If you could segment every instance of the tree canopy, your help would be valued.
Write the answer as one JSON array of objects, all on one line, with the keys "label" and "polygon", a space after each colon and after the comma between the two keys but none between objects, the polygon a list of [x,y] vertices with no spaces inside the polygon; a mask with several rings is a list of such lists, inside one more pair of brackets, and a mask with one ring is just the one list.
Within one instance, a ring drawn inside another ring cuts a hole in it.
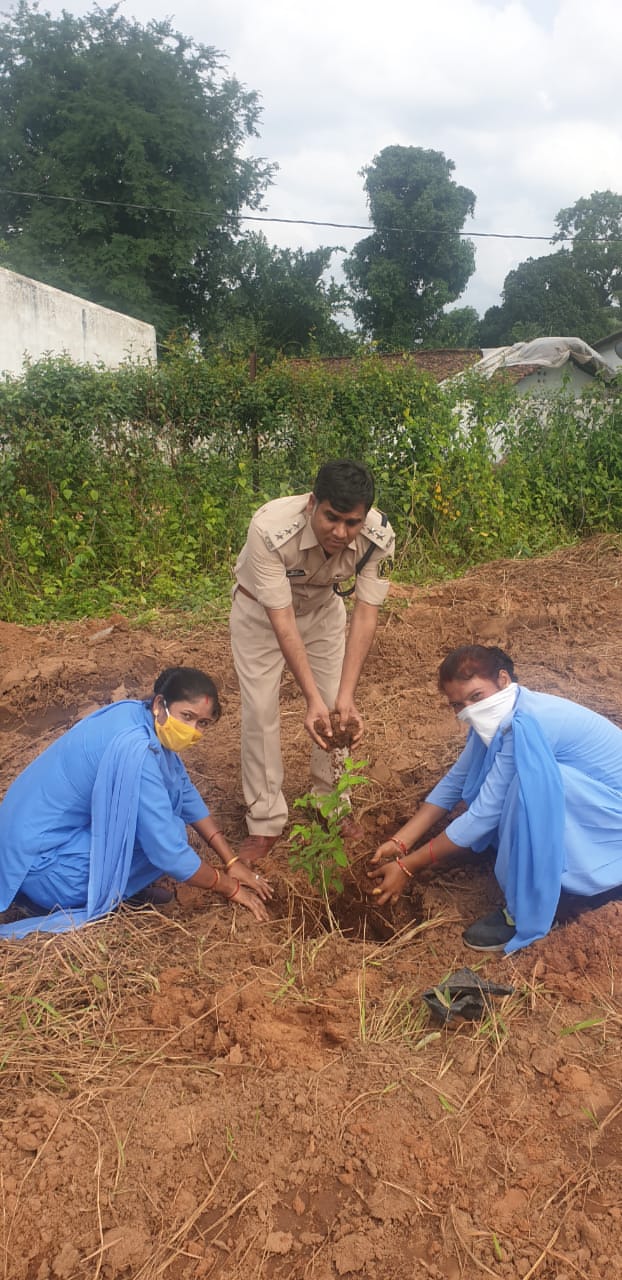
[{"label": "tree canopy", "polygon": [[479,339],[482,346],[508,345],[541,336],[565,335],[578,337],[588,342],[595,342],[613,329],[609,311],[601,306],[598,293],[588,276],[576,265],[573,255],[567,249],[535,259],[531,257],[507,274],[502,291],[502,304],[489,309],[481,320]]},{"label": "tree canopy", "polygon": [[451,175],[455,167],[441,152],[397,145],[384,148],[363,171],[374,233],[357,243],[343,266],[351,287],[353,313],[365,336],[373,338],[383,349],[409,348],[424,338],[441,317],[445,306],[459,297],[476,267],[473,244],[460,236],[465,221],[474,212],[475,196],[471,190],[456,184]]},{"label": "tree canopy", "polygon": [[558,241],[568,236],[574,237],[570,251],[575,264],[589,279],[597,293],[601,307],[622,307],[622,195],[608,190],[593,192],[590,197],[578,199],[573,206],[560,210],[555,219],[558,230],[553,239]]},{"label": "tree canopy", "polygon": [[118,15],[118,4],[106,9],[96,6],[83,18],[65,12],[57,19],[22,0],[0,26],[0,237],[7,243],[6,264],[16,270],[156,324],[161,335],[181,324],[204,333],[219,302],[243,207],[257,208],[273,173],[271,165],[243,153],[244,143],[257,132],[259,97],[223,71],[223,58],[214,48],[196,44],[173,29],[168,21],[143,26]]},{"label": "tree canopy", "polygon": [[291,250],[270,245],[263,233],[251,233],[240,239],[234,257],[233,270],[223,302],[221,318],[222,332],[215,331],[212,337],[220,343],[244,355],[253,349],[266,360],[279,353],[290,355],[303,355],[317,351],[324,355],[342,355],[353,349],[355,339],[340,326],[338,316],[347,304],[345,287],[324,279],[335,250],[329,246],[306,252],[301,249]]},{"label": "tree canopy", "polygon": [[480,318],[477,311],[471,306],[463,306],[444,311],[428,332],[422,345],[429,348],[470,348],[477,347],[479,343]]}]

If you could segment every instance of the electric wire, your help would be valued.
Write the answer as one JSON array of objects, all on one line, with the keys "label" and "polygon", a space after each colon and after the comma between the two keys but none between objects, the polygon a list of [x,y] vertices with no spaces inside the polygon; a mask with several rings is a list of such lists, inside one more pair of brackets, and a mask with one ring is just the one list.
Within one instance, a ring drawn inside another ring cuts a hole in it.
[{"label": "electric wire", "polygon": [[[191,215],[202,217],[212,217],[211,211],[197,208],[182,209],[175,207],[152,205],[123,201],[113,201],[81,196],[77,197],[40,192],[22,191],[9,188],[0,188],[0,194],[34,199],[135,210],[141,212],[172,214],[184,217]],[[464,230],[454,233],[464,238],[534,241],[549,243],[571,243],[577,240],[584,244],[600,244],[621,245],[622,240],[609,237],[585,237],[578,235],[565,235],[558,233],[554,235]],[[297,226],[309,226],[345,230],[356,230],[377,233],[378,229],[371,225],[347,223],[316,219],[290,218],[266,215],[238,214],[236,220]],[[444,235],[444,229],[408,227],[382,227],[382,233],[440,236]]]}]

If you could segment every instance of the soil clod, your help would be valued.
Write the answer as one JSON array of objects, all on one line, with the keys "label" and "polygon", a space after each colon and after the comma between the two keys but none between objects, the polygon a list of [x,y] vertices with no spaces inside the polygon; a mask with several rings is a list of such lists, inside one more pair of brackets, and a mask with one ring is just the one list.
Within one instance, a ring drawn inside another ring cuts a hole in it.
[{"label": "soil clod", "polygon": [[324,740],[331,749],[349,749],[358,731],[358,723],[353,720],[347,721],[345,726],[341,728],[339,712],[333,710],[330,714],[331,726],[333,733],[330,738],[325,734],[323,722],[319,719],[314,722],[314,727],[319,736]]}]

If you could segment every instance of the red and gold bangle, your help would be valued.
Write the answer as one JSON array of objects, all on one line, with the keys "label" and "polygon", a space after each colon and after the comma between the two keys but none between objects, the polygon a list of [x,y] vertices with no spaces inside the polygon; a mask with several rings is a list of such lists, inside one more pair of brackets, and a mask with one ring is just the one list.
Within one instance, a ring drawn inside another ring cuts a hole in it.
[{"label": "red and gold bangle", "polygon": [[428,848],[429,852],[429,859],[431,864],[434,864],[437,860],[433,850],[433,842],[434,841],[430,840]]},{"label": "red and gold bangle", "polygon": [[413,875],[410,871],[402,861],[400,857],[397,857],[395,860],[401,871],[406,874],[408,878],[413,878]]},{"label": "red and gold bangle", "polygon": [[234,900],[239,892],[241,887],[241,882],[238,880],[236,880],[236,888],[233,893],[229,895],[225,895],[226,900]]},{"label": "red and gold bangle", "polygon": [[404,842],[396,836],[391,836],[389,842],[394,843],[399,850],[402,856],[406,856],[409,852],[408,848]]},{"label": "red and gold bangle", "polygon": [[215,879],[213,884],[209,887],[211,891],[216,889],[220,881],[221,877],[219,869],[215,867],[211,867],[215,874]]},{"label": "red and gold bangle", "polygon": [[206,840],[208,847],[212,847],[212,840],[218,835],[223,833],[219,830],[215,830]]}]

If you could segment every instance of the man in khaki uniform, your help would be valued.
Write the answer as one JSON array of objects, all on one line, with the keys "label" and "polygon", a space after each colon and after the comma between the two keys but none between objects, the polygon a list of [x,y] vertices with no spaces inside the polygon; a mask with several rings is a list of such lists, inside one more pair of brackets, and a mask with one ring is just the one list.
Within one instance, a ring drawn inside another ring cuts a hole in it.
[{"label": "man in khaki uniform", "polygon": [[[287,821],[287,807],[282,791],[283,772],[280,738],[279,691],[283,666],[287,664],[306,700],[305,728],[312,740],[311,775],[313,790],[323,795],[334,787],[325,738],[331,737],[330,709],[338,710],[342,727],[350,720],[358,724],[357,742],[363,731],[363,721],[353,699],[360,675],[375,634],[378,612],[388,590],[388,581],[379,576],[388,568],[394,548],[394,533],[385,516],[373,508],[374,481],[367,467],[342,459],[322,465],[311,493],[271,500],[256,512],[235,568],[236,580],[230,624],[233,655],[240,686],[242,710],[242,780],[249,833],[239,851],[244,861],[252,862],[264,855],[275,842]],[[346,614],[340,585],[355,577],[355,601],[346,642]],[[324,726],[320,736],[315,723]]]}]

